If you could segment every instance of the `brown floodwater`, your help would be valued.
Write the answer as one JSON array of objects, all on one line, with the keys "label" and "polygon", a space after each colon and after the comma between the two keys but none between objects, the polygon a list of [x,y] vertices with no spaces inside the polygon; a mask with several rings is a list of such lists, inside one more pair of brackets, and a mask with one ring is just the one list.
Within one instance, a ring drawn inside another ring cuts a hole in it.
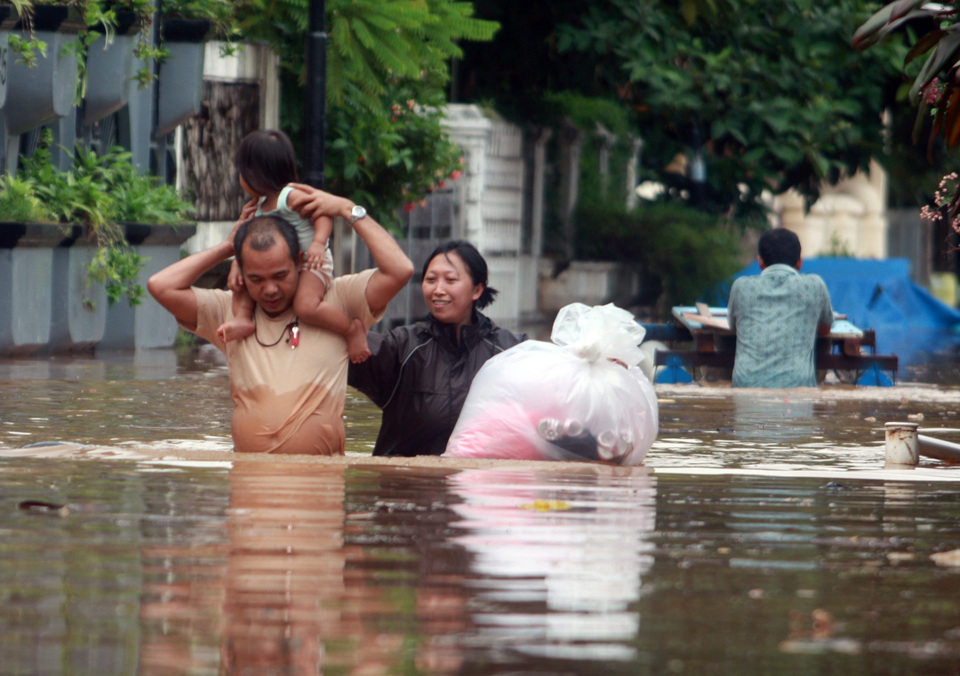
[{"label": "brown floodwater", "polygon": [[960,662],[960,611],[951,594],[960,580],[960,468],[925,459],[917,469],[884,469],[883,422],[908,419],[920,422],[923,432],[959,442],[960,389],[912,384],[894,388],[827,387],[816,390],[734,392],[723,386],[659,386],[661,432],[642,468],[620,468],[590,463],[371,459],[379,413],[352,391],[347,403],[348,456],[340,459],[232,455],[226,370],[159,350],[149,353],[0,361],[0,671],[5,674],[865,674],[957,673]]}]

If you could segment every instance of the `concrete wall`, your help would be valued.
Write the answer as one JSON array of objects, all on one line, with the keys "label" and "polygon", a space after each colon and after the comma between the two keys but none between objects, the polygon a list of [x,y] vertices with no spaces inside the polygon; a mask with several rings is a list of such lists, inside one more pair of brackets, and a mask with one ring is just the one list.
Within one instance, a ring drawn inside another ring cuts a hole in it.
[{"label": "concrete wall", "polygon": [[778,224],[796,232],[800,238],[804,256],[848,254],[860,258],[886,258],[888,253],[887,177],[879,164],[872,161],[869,174],[860,173],[831,187],[825,187],[818,201],[806,212],[804,198],[794,191],[779,195],[774,204]]}]

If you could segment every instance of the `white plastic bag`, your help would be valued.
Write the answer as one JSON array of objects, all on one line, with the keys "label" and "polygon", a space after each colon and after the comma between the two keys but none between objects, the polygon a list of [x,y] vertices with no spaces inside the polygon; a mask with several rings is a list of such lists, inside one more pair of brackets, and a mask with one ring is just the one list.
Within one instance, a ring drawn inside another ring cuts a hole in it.
[{"label": "white plastic bag", "polygon": [[562,308],[554,324],[551,343],[528,340],[488,360],[476,375],[444,455],[452,457],[568,460],[600,460],[625,465],[639,465],[658,434],[658,405],[653,387],[637,365],[644,359],[639,347],[645,332],[629,313],[612,305],[590,307],[577,303]]}]

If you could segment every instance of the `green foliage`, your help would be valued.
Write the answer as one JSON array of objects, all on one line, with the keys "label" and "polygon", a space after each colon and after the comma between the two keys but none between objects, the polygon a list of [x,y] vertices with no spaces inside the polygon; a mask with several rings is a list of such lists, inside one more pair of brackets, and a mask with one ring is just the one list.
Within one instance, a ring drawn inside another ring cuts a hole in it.
[{"label": "green foliage", "polygon": [[[395,80],[415,82],[425,78],[433,85],[446,81],[449,59],[461,56],[458,40],[489,40],[497,29],[495,23],[474,18],[472,3],[453,0],[326,0],[328,30],[330,37],[327,60],[327,96],[334,106],[347,104],[347,88],[356,87],[364,94],[353,101],[372,109],[383,109],[382,102],[389,98],[391,82]],[[305,81],[303,38],[309,23],[309,0],[247,0],[240,5],[241,29],[248,38],[265,40],[275,49],[286,69],[295,74],[301,84]]]},{"label": "green foliage", "polygon": [[895,63],[903,57],[906,48],[894,41],[865,60],[849,47],[849,37],[871,7],[861,0],[844,0],[826,4],[810,0],[755,2],[751,0],[719,0],[665,4],[654,0],[612,0],[604,4],[590,3],[577,18],[558,30],[558,47],[592,62],[599,83],[636,112],[639,128],[646,141],[645,160],[659,172],[677,152],[690,152],[702,143],[706,158],[709,195],[718,210],[755,200],[767,188],[778,192],[794,187],[813,199],[822,180],[833,181],[866,165],[871,156],[882,153],[883,127],[880,112],[893,99],[897,76]]},{"label": "green foliage", "polygon": [[742,267],[740,242],[744,228],[754,224],[718,217],[681,204],[657,202],[629,212],[622,208],[595,206],[578,209],[576,215],[579,224],[577,249],[583,259],[621,261],[634,265],[647,278],[658,279],[664,292],[657,304],[662,315],[673,305],[691,303],[713,285],[725,279]]},{"label": "green foliage", "polygon": [[564,118],[569,118],[577,128],[587,131],[594,130],[598,122],[610,131],[618,136],[625,136],[633,131],[629,113],[621,103],[613,99],[587,96],[574,91],[548,92],[544,96],[544,100],[547,105],[548,117],[555,123]]},{"label": "green foliage", "polygon": [[[472,17],[472,3],[448,0],[326,0],[327,27],[330,37],[327,50],[327,152],[325,170],[327,187],[373,208],[381,222],[398,224],[397,209],[421,201],[436,184],[458,170],[461,152],[443,132],[440,108],[446,101],[444,86],[449,78],[448,63],[461,54],[459,40],[489,40],[498,26]],[[294,140],[299,139],[304,112],[303,87],[306,76],[304,38],[309,22],[309,0],[246,0],[240,7],[241,27],[247,39],[261,39],[269,43],[280,57],[283,70],[283,128]]]},{"label": "green foliage", "polygon": [[462,170],[462,150],[450,141],[443,129],[439,108],[443,103],[442,94],[434,92],[426,108],[414,101],[415,87],[397,85],[391,87],[396,99],[385,112],[375,111],[350,115],[342,109],[333,109],[329,118],[331,136],[335,140],[329,145],[327,162],[336,169],[328,174],[329,189],[338,194],[348,194],[374,212],[385,226],[400,226],[399,209],[403,207],[409,209],[426,195]]},{"label": "green foliage", "polygon": [[[630,123],[626,110],[616,102],[605,98],[589,97],[573,92],[546,92],[545,99],[549,111],[548,118],[552,124],[558,126],[566,119],[584,133],[584,142],[581,148],[578,193],[579,204],[585,209],[608,204],[625,204],[628,198],[626,172],[633,155]],[[600,157],[605,144],[610,143],[600,131],[613,133],[616,138],[607,148],[608,158],[606,172],[601,168]],[[558,196],[555,190],[551,197],[555,200]]]},{"label": "green foliage", "polygon": [[232,33],[232,26],[236,24],[235,15],[238,3],[233,0],[164,0],[162,9],[165,16],[173,16],[192,19],[202,19],[211,21],[216,26],[226,28]]},{"label": "green foliage", "polygon": [[32,179],[6,176],[1,176],[0,181],[0,212],[4,221],[11,222],[38,223],[56,223],[57,219],[53,212],[38,196],[35,183]]},{"label": "green foliage", "polygon": [[125,295],[131,307],[138,305],[144,295],[144,289],[138,282],[139,272],[146,260],[128,246],[117,243],[112,245],[99,247],[88,265],[88,285],[93,281],[101,283],[105,289],[109,306],[111,306]]},{"label": "green foliage", "polygon": [[[223,42],[220,54],[225,55],[233,54],[236,50],[235,41],[240,38],[239,26],[240,16],[244,2],[235,0],[164,0],[162,7],[164,16],[209,21],[215,38]],[[163,58],[169,55],[164,54]]]},{"label": "green foliage", "polygon": [[100,157],[94,151],[78,146],[74,154],[72,169],[63,173],[50,162],[50,134],[48,130],[34,155],[23,159],[18,177],[0,179],[0,208],[9,221],[18,213],[27,222],[35,220],[88,224],[97,251],[88,266],[89,280],[104,283],[110,305],[124,295],[132,305],[139,303],[144,291],[138,283],[138,272],[145,261],[126,242],[121,222],[136,222],[174,226],[187,220],[192,206],[181,199],[172,188],[159,182],[156,177],[140,175],[130,161],[132,155],[120,148],[113,148]]},{"label": "green foliage", "polygon": [[[912,136],[916,143],[930,119],[926,158],[931,166],[943,158],[943,150],[955,148],[960,142],[960,31],[960,15],[955,3],[935,3],[916,0],[900,0],[888,3],[863,22],[852,38],[854,46],[861,51],[872,47],[867,56],[892,42],[899,42],[906,33],[911,44],[902,61],[904,71],[912,80],[909,89],[909,100],[918,106]],[[934,220],[943,219],[960,232],[960,188],[925,213],[934,215]],[[931,192],[936,179],[928,177],[927,193]]]},{"label": "green foliage", "polygon": [[9,46],[12,53],[17,55],[17,62],[30,67],[35,66],[39,58],[45,58],[46,54],[47,46],[45,42],[31,35],[25,36],[11,31],[9,38]]},{"label": "green foliage", "polygon": [[[161,62],[169,56],[168,51],[161,46],[154,44],[151,27],[153,22],[154,0],[88,0],[86,22],[91,28],[90,34],[102,33],[108,46],[112,41],[114,33],[119,26],[119,12],[130,12],[134,14],[138,30],[138,37],[134,55],[140,64],[135,77],[140,87],[146,87],[154,78],[153,61]],[[87,39],[86,44],[88,49],[93,40]]]},{"label": "green foliage", "polygon": [[[119,12],[133,12],[139,32],[139,38],[134,54],[143,64],[135,77],[143,87],[153,78],[151,64],[153,59],[161,60],[168,55],[165,49],[153,45],[150,30],[154,8],[153,0],[44,0],[43,4],[75,6],[79,9],[88,28],[80,33],[75,41],[68,46],[78,57],[78,84],[76,93],[77,105],[85,94],[86,84],[85,60],[90,46],[103,35],[107,45],[113,42],[119,23]],[[47,56],[47,44],[36,38],[28,28],[24,33],[10,32],[10,50],[18,56],[18,62],[28,66],[35,66],[39,58]],[[30,27],[35,0],[12,0],[19,17]]]}]

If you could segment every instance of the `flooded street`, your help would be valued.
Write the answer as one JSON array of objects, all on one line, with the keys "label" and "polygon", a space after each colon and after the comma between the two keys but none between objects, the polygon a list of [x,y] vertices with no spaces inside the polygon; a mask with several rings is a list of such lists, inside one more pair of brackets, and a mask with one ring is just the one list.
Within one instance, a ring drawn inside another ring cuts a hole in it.
[{"label": "flooded street", "polygon": [[411,673],[430,674],[842,673],[847,674],[955,673],[960,662],[960,612],[949,593],[960,577],[960,468],[923,458],[918,469],[884,470],[883,422],[914,419],[926,433],[960,443],[960,389],[907,383],[895,388],[824,387],[818,390],[734,392],[723,386],[658,386],[661,430],[643,468],[618,468],[593,464],[370,459],[378,424],[378,411],[352,392],[347,403],[348,458],[336,459],[245,457],[230,454],[230,404],[225,370],[159,351],[147,354],[0,361],[0,599],[0,656],[5,674]]}]

